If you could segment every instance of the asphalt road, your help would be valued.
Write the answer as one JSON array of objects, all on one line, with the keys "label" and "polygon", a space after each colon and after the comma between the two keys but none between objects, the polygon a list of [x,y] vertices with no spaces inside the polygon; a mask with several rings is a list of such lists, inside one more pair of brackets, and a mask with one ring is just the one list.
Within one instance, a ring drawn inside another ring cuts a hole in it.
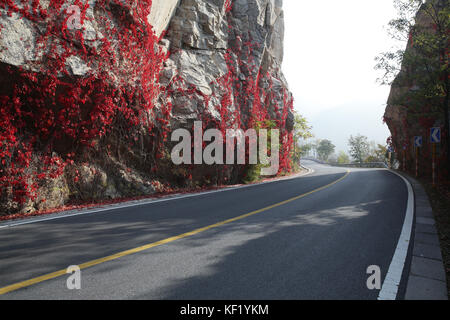
[{"label": "asphalt road", "polygon": [[[384,279],[391,263],[403,225],[407,205],[408,191],[402,179],[386,170],[350,170],[329,167],[305,161],[305,165],[316,170],[313,174],[298,178],[282,181],[116,210],[69,217],[0,229],[0,290],[5,287],[77,265],[180,235],[184,236],[150,248],[86,268],[81,271],[81,290],[68,290],[66,284],[69,274],[56,277],[1,295],[0,299],[273,299],[377,299],[379,291],[367,289],[367,266],[379,265]],[[219,225],[215,224],[244,215],[249,213],[253,215]],[[197,229],[214,225],[206,230]],[[196,234],[184,234],[195,230]]]}]

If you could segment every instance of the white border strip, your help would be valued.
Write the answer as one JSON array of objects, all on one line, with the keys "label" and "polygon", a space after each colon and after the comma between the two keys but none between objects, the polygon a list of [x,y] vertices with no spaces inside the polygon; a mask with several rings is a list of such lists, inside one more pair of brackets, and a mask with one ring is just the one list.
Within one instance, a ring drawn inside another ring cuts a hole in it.
[{"label": "white border strip", "polygon": [[414,207],[415,199],[413,189],[410,182],[405,178],[399,174],[391,170],[388,171],[403,179],[407,186],[408,192],[408,198],[406,214],[403,227],[393,259],[391,263],[386,277],[378,297],[378,300],[396,300],[406,260],[411,239],[414,216]]},{"label": "white border strip", "polygon": [[107,211],[115,211],[115,210],[141,206],[151,204],[195,197],[217,193],[253,187],[267,184],[282,181],[292,180],[313,174],[315,171],[312,169],[304,167],[309,171],[304,173],[263,182],[254,184],[235,187],[228,187],[218,190],[182,195],[173,195],[163,199],[147,199],[108,205],[109,206],[86,209],[63,211],[58,213],[52,214],[46,217],[31,217],[28,219],[20,221],[12,221],[0,223],[0,230],[23,225],[36,223],[71,217],[104,212]]}]

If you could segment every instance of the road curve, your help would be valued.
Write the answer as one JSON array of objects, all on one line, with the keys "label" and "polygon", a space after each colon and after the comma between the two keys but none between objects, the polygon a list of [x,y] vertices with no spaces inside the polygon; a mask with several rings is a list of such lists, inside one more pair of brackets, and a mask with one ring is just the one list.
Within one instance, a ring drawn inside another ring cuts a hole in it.
[{"label": "road curve", "polygon": [[[377,299],[379,291],[367,289],[367,266],[376,265],[381,268],[383,280],[387,273],[404,223],[409,191],[402,179],[386,170],[370,169],[365,170],[334,168],[305,161],[304,164],[313,169],[314,173],[303,177],[237,189],[104,212],[75,216],[0,229],[0,291],[9,286],[87,262],[98,261],[92,266],[81,270],[81,290],[68,290],[66,284],[68,274],[50,277],[44,281],[31,281],[19,289],[0,295],[1,299],[238,299]],[[113,259],[96,260],[124,252],[129,252]],[[126,250],[142,248],[131,252]]]}]

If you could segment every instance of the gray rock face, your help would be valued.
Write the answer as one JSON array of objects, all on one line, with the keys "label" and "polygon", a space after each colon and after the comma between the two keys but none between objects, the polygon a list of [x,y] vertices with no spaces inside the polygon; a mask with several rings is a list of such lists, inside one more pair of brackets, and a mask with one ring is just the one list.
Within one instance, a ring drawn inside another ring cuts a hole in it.
[{"label": "gray rock face", "polygon": [[[411,171],[415,171],[416,150],[414,146],[414,137],[422,136],[424,142],[419,155],[420,175],[432,177],[432,162],[430,158],[432,151],[432,145],[429,141],[431,127],[441,127],[445,132],[445,112],[442,107],[445,100],[440,101],[437,99],[420,92],[421,86],[426,85],[431,77],[436,77],[434,85],[439,82],[438,73],[423,73],[423,66],[419,59],[423,59],[416,47],[414,37],[409,40],[405,49],[405,56],[409,58],[404,60],[400,71],[392,85],[385,112],[384,117],[392,135],[392,144],[396,151],[398,160],[406,159],[406,168]],[[415,23],[417,28],[425,28],[430,34],[420,32],[420,38],[431,38],[431,34],[435,32],[433,26],[435,22],[434,10],[442,10],[448,6],[448,2],[441,0],[427,0],[416,14]],[[431,70],[441,68],[438,58],[439,54],[435,52],[435,60],[433,64],[431,55],[426,63]],[[441,163],[445,163],[445,139],[440,150]],[[435,9],[426,11],[426,6],[432,4]]]},{"label": "gray rock face", "polygon": [[172,18],[174,12],[178,6],[179,0],[152,0],[152,8],[150,14],[148,18],[149,23],[153,26],[155,32],[158,37],[165,31]]},{"label": "gray rock face", "polygon": [[[106,82],[102,92],[106,97],[105,104],[127,101],[130,113],[142,111],[141,96],[152,98],[152,107],[139,114],[141,122],[133,128],[134,136],[127,136],[121,122],[116,130],[104,131],[104,136],[94,139],[95,149],[71,151],[64,141],[52,150],[41,150],[35,144],[33,152],[33,168],[27,168],[27,172],[42,170],[40,157],[47,152],[61,157],[75,151],[75,161],[53,182],[40,183],[37,200],[27,202],[27,210],[50,208],[63,205],[72,199],[83,201],[146,195],[164,187],[153,188],[161,181],[169,186],[188,186],[239,181],[236,168],[219,169],[213,166],[196,168],[192,173],[190,168],[174,168],[171,162],[158,156],[158,140],[169,131],[180,127],[191,128],[194,121],[208,121],[207,125],[224,128],[237,127],[245,129],[253,125],[255,120],[273,120],[285,132],[292,131],[294,117],[289,106],[292,96],[281,70],[283,55],[284,19],[281,0],[153,0],[150,15],[142,5],[150,2],[135,0],[88,0],[81,29],[65,29],[69,17],[67,11],[77,0],[67,0],[58,10],[50,0],[11,0],[17,6],[13,11],[4,1],[0,5],[0,101],[8,101],[6,97],[13,97],[14,86],[23,86],[15,81],[23,80],[22,71],[32,74],[30,82],[48,78],[47,87],[58,82],[53,78],[61,79],[61,88],[56,88],[52,99],[54,115],[45,121],[58,119],[59,101],[70,101],[65,84],[80,85],[73,91],[81,97],[86,84],[92,84],[99,80]],[[159,43],[153,43],[137,53],[128,51],[118,36],[110,32],[114,29],[126,30],[122,36],[126,37],[129,29],[146,34],[145,17],[152,26]],[[86,108],[79,113],[95,121],[99,118],[108,120],[109,114],[88,115],[98,106],[90,98],[98,93],[91,87],[87,98],[75,102],[75,108]],[[167,59],[156,68],[156,75],[148,75],[142,65],[150,61],[145,54],[153,49],[156,54],[167,53]],[[111,93],[143,90],[142,79],[154,77],[156,85],[139,97],[123,94],[118,98]],[[39,10],[57,10],[56,14],[36,19],[29,13],[37,2]],[[33,124],[18,140],[22,141],[39,131]],[[0,188],[0,203],[11,203],[10,192],[2,193]],[[38,91],[40,86],[27,81],[27,89]],[[35,98],[41,109],[48,100]],[[62,61],[54,72],[57,59]],[[91,192],[90,185],[100,187]],[[48,33],[53,27],[59,31]],[[47,199],[44,206],[39,199]],[[31,173],[26,179],[33,180]],[[4,208],[0,204],[0,215]],[[91,170],[97,174],[88,175]],[[118,122],[111,121],[113,127]],[[144,17],[138,12],[145,12]]]},{"label": "gray rock face", "polygon": [[6,11],[0,9],[1,14],[0,19],[0,25],[2,26],[2,30],[0,40],[0,62],[16,66],[24,65],[29,62],[36,60],[34,53],[36,31],[30,21],[21,18],[19,14],[13,13],[11,17],[7,16]]},{"label": "gray rock face", "polygon": [[[174,96],[174,118],[183,123],[199,118],[199,114],[207,110],[219,121],[223,121],[217,111],[217,107],[224,95],[229,94],[217,80],[225,76],[231,67],[241,83],[232,87],[233,103],[228,106],[230,112],[240,109],[245,119],[254,101],[240,102],[238,98],[246,93],[239,89],[244,87],[246,82],[255,81],[257,86],[262,89],[271,88],[273,99],[262,102],[271,115],[271,119],[279,119],[275,109],[284,105],[285,94],[291,98],[286,81],[280,71],[283,58],[284,19],[281,0],[235,0],[229,13],[226,8],[228,0],[181,0],[169,26],[169,30],[166,38],[169,42],[172,53],[167,62],[163,75],[163,83],[169,84],[175,92],[181,85],[172,83],[173,77],[180,75],[184,86],[194,86],[204,95],[211,97],[204,109],[199,109],[198,104],[204,104],[204,96],[194,94],[194,99],[187,99],[183,96]],[[286,124],[288,130],[292,130],[293,116],[289,109]]]},{"label": "gray rock face", "polygon": [[[2,31],[0,35],[0,62],[33,71],[40,72],[48,71],[49,67],[47,59],[51,56],[50,49],[53,45],[57,46],[57,53],[61,55],[66,54],[66,48],[69,42],[79,47],[83,45],[87,48],[88,52],[87,56],[70,56],[66,58],[66,65],[69,75],[81,77],[90,75],[90,71],[100,72],[102,63],[101,58],[91,49],[100,50],[106,34],[111,32],[108,27],[117,28],[118,26],[123,27],[123,16],[127,17],[126,21],[131,20],[131,25],[138,26],[142,23],[135,14],[134,9],[139,1],[135,0],[105,1],[98,5],[100,1],[94,0],[89,0],[87,9],[84,13],[84,20],[80,29],[84,41],[82,45],[74,36],[78,30],[67,27],[66,31],[71,37],[64,39],[61,34],[52,32],[46,41],[46,45],[38,46],[38,38],[47,32],[54,22],[50,18],[44,19],[38,23],[29,19],[20,12],[16,12],[7,6],[0,6],[0,24]],[[147,18],[152,27],[158,38],[166,28],[180,0],[152,0],[152,9]],[[60,30],[67,26],[69,15],[76,12],[68,10],[74,4],[76,0],[66,0],[61,7],[56,26]],[[41,9],[48,10],[51,1],[45,0],[39,0],[39,4]],[[23,9],[27,1],[13,0],[18,9]],[[119,60],[124,60],[124,53],[117,50],[115,54]],[[125,74],[112,74],[111,78],[123,78]],[[113,43],[112,48],[117,49],[117,44]],[[30,7],[33,1],[29,0]],[[82,7],[79,12],[83,14]],[[126,69],[125,63],[122,69]],[[126,79],[127,82],[133,79]]]},{"label": "gray rock face", "polygon": [[[170,97],[175,107],[173,117],[182,123],[199,117],[199,113],[207,110],[220,121],[219,114],[216,110],[224,94],[223,85],[218,80],[226,75],[232,66],[236,75],[244,83],[249,80],[258,81],[257,86],[266,89],[271,86],[275,99],[264,104],[275,119],[274,107],[283,105],[283,92],[288,86],[281,72],[281,65],[283,58],[284,21],[281,0],[233,0],[231,11],[227,10],[228,0],[153,0],[151,14],[147,17],[158,37],[169,25],[169,32],[160,44],[166,50],[170,50],[171,54],[162,73],[161,82],[166,88],[176,90],[193,86],[201,93],[188,101],[181,95]],[[16,66],[28,70],[38,71],[46,68],[46,51],[36,49],[36,38],[47,27],[35,23],[14,12],[10,17],[7,10],[0,7],[0,23],[2,30],[0,37],[0,63]],[[82,30],[86,47],[98,48],[107,30],[100,26],[99,21],[105,14],[96,9],[96,0],[90,0]],[[76,77],[82,77],[99,68],[99,57],[95,56],[86,57],[70,56],[66,58],[66,68],[68,73]],[[229,107],[231,111],[237,108],[248,109],[251,101],[238,107],[236,99]],[[61,15],[74,2],[67,0],[61,9]],[[113,74],[112,78],[119,79],[127,75],[124,62],[124,74]],[[233,84],[232,98],[237,98],[239,91]],[[173,83],[175,75],[182,79],[183,85]],[[44,9],[49,5],[49,1],[41,1],[41,5]],[[65,39],[56,39],[55,43],[62,46]],[[110,5],[103,9],[114,11],[114,7]],[[16,0],[16,4],[20,7],[24,3]],[[205,95],[209,98],[205,106]],[[197,104],[203,104],[203,108],[199,108]],[[110,20],[111,25],[118,22]],[[288,120],[292,118],[289,110]],[[134,79],[125,79],[128,83]]]}]

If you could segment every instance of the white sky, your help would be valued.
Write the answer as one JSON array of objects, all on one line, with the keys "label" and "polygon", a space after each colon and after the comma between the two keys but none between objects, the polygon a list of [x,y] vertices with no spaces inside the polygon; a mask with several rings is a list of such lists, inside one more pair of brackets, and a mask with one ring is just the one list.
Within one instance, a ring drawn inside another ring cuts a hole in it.
[{"label": "white sky", "polygon": [[390,134],[388,128],[381,122],[390,88],[375,83],[380,71],[374,70],[374,57],[381,52],[389,50],[394,44],[387,34],[385,26],[396,14],[392,0],[284,0],[285,26],[285,54],[283,70],[295,99],[295,108],[308,119],[317,138],[332,140],[339,150],[348,151],[347,142],[350,135],[362,134],[383,145]]}]

